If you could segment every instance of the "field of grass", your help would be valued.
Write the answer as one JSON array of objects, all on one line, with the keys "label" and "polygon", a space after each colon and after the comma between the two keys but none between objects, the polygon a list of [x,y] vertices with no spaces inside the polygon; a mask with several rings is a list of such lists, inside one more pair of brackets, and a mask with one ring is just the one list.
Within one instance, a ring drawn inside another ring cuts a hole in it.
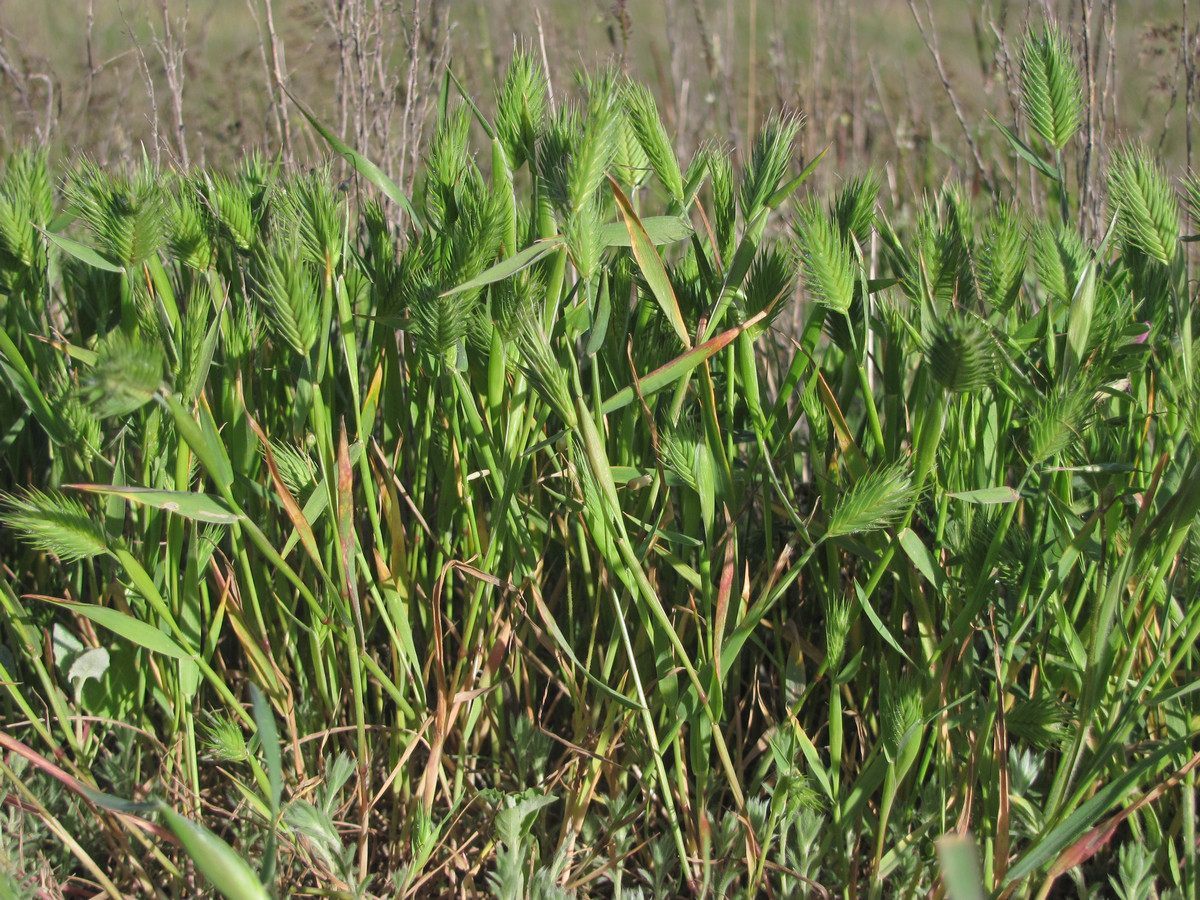
[{"label": "field of grass", "polygon": [[[1136,130],[1110,76],[1137,56],[1083,56],[1076,4],[1057,28],[982,4],[983,62],[949,3],[934,10],[946,91],[905,3],[878,3],[875,17],[816,2],[807,21],[784,20],[788,3],[663,3],[661,23],[633,4],[560,11],[501,2],[460,9],[355,3],[274,13],[295,103],[276,90],[262,63],[268,34],[192,2],[186,72],[176,132],[162,21],[140,9],[134,55],[63,91],[62,110],[38,120],[32,52],[15,66],[16,8],[1,5],[9,110],[0,205],[0,897],[881,898],[1101,897],[1200,900],[1196,765],[1200,765],[1200,466],[1194,251],[1200,182],[1187,168],[1194,32],[1162,32],[1176,99],[1148,91]],[[18,23],[61,53],[70,41],[50,5]],[[424,17],[407,38],[371,30],[375,11]],[[408,87],[381,107],[368,56]],[[136,119],[141,51],[160,113]],[[115,60],[121,29],[97,13],[97,54]],[[1086,3],[1091,29],[1129,20],[1125,6]],[[754,17],[754,54],[729,51]],[[912,58],[899,76],[871,47]],[[329,40],[341,27],[374,57]],[[531,39],[514,50],[502,20]],[[334,7],[361,17],[320,25]],[[42,122],[45,144],[21,147]]]}]

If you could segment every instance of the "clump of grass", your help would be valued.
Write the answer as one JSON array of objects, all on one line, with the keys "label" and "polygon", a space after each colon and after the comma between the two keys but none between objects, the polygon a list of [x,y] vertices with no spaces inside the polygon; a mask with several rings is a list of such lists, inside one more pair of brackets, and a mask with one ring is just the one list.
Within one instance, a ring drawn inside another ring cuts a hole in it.
[{"label": "clump of grass", "polygon": [[[1103,855],[1124,890],[1196,891],[1191,684],[1200,619],[1195,607],[1194,316],[1171,184],[1142,150],[1117,153],[1110,184],[1120,240],[1106,244],[1079,228],[1065,174],[1011,134],[1012,160],[1039,175],[1019,196],[976,197],[950,180],[912,215],[882,208],[879,178],[850,179],[832,199],[794,199],[820,159],[798,159],[799,119],[770,118],[739,168],[713,146],[681,160],[647,90],[609,70],[553,103],[536,60],[520,53],[503,83],[495,122],[448,80],[427,162],[411,197],[345,144],[333,144],[405,217],[337,190],[326,169],[296,175],[251,158],[235,173],[166,178],[151,167],[118,176],[84,164],[54,205],[77,204],[84,221],[32,234],[11,210],[45,191],[44,162],[21,157],[0,185],[0,360],[4,465],[30,487],[4,493],[0,610],[5,746],[87,803],[72,822],[103,834],[107,850],[82,845],[44,805],[22,801],[110,894],[184,880],[191,864],[228,895],[264,896],[284,885],[324,896],[510,896],[898,894],[974,884],[995,895],[1050,894],[1059,877]],[[1023,60],[1030,124],[1060,159],[1079,136],[1065,41],[1052,29],[1030,40]],[[971,829],[955,877],[926,840]],[[798,328],[761,349],[799,285]],[[115,745],[129,738],[125,781],[100,778]],[[168,827],[181,844],[134,852],[145,829]]]}]

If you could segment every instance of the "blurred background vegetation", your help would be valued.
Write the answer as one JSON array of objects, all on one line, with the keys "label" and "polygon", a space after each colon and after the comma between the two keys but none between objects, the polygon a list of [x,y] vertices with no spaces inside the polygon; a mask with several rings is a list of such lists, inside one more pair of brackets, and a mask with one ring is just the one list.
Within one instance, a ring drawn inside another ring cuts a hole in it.
[{"label": "blurred background vegetation", "polygon": [[0,1],[0,151],[32,143],[48,146],[59,164],[86,154],[100,163],[139,160],[144,146],[154,161],[229,167],[251,148],[283,153],[304,166],[327,154],[323,143],[298,127],[278,88],[279,81],[402,182],[414,173],[447,60],[472,97],[490,98],[516,46],[528,46],[544,58],[554,91],[568,92],[577,69],[616,64],[651,87],[684,156],[706,139],[741,147],[770,110],[800,111],[807,119],[801,152],[810,157],[828,144],[833,151],[819,178],[835,179],[872,166],[886,173],[885,196],[914,196],[954,174],[978,189],[995,182],[993,155],[968,145],[997,139],[987,112],[1004,122],[1016,119],[1015,43],[1032,25],[1049,15],[1070,28],[1090,77],[1097,143],[1137,136],[1161,153],[1172,175],[1188,166],[1196,39],[1189,31],[1187,0],[1011,3],[946,0],[886,0],[849,4],[824,0],[668,0],[634,3],[623,0],[495,0],[458,4],[445,0],[377,0],[356,4],[327,0],[47,0],[37,3]]}]

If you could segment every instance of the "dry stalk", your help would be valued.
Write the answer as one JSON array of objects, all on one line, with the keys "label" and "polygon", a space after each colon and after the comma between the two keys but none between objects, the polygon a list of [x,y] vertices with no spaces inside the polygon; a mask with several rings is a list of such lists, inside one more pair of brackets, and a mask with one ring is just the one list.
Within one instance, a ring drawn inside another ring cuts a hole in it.
[{"label": "dry stalk", "polygon": [[170,99],[175,139],[175,147],[184,170],[189,167],[189,160],[184,119],[183,98],[185,74],[184,63],[186,52],[186,32],[191,4],[185,2],[182,18],[173,24],[166,0],[161,0],[160,9],[163,26],[161,39],[151,24],[152,42],[161,59]]},{"label": "dry stalk", "polygon": [[932,10],[929,0],[925,0],[925,14],[928,21],[923,20],[914,0],[907,1],[923,41],[933,60],[942,86],[950,101],[956,118],[962,130],[978,175],[988,191],[994,193],[995,186],[984,163],[976,142],[973,137],[957,95],[950,82],[941,54]]}]

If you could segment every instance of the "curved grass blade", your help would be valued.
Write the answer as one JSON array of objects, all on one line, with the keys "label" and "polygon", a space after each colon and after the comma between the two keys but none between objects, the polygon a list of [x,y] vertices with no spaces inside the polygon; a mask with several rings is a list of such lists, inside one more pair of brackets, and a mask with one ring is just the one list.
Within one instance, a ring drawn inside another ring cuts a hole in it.
[{"label": "curved grass blade", "polygon": [[989,117],[1006,138],[1018,156],[1027,162],[1035,169],[1047,177],[1055,181],[1060,180],[1060,174],[1057,168],[1042,159],[1024,142],[988,112]]},{"label": "curved grass blade", "polygon": [[[637,390],[644,396],[648,396],[677,381],[694,368],[727,346],[742,333],[752,327],[768,315],[769,310],[764,310],[747,321],[712,338],[653,371],[638,381]],[[637,396],[633,386],[628,386],[609,397],[602,406],[602,412],[607,415],[629,405]]]},{"label": "curved grass blade", "polygon": [[186,818],[161,800],[157,807],[182,846],[208,881],[228,900],[270,900],[270,895],[244,858],[207,828]]},{"label": "curved grass blade", "polygon": [[6,330],[0,328],[0,367],[12,373],[10,381],[13,388],[22,398],[37,420],[57,444],[64,444],[68,439],[68,431],[66,425],[47,399],[32,371]]},{"label": "curved grass blade", "polygon": [[344,157],[355,169],[355,170],[405,211],[412,221],[418,233],[423,233],[425,225],[422,219],[403,190],[372,162],[342,141],[325,126],[284,86],[284,91],[312,126],[338,154]]},{"label": "curved grass blade", "polygon": [[[641,218],[641,223],[648,237],[653,244],[660,245],[678,242],[686,239],[692,235],[694,230],[689,222],[684,218],[666,215]],[[606,247],[628,247],[633,245],[627,226],[621,222],[602,225],[600,233],[600,243]]]},{"label": "curved grass blade", "polygon": [[95,268],[114,273],[123,273],[124,269],[120,266],[111,262],[91,247],[60,234],[55,233],[46,229],[38,228],[46,237],[63,251],[77,259]]},{"label": "curved grass blade", "polygon": [[687,331],[679,305],[665,268],[645,228],[629,200],[610,174],[608,178],[615,198],[624,218],[635,258],[650,289],[685,348],[691,349],[692,343]]},{"label": "curved grass blade", "polygon": [[115,609],[40,595],[33,595],[37,598],[68,609],[88,619],[137,645],[162,655],[188,662],[193,661],[193,654],[184,649],[169,636],[152,625]]},{"label": "curved grass blade", "polygon": [[960,492],[947,492],[948,497],[968,503],[984,505],[1014,503],[1021,499],[1021,493],[1013,488],[1005,486],[998,486]]},{"label": "curved grass blade", "polygon": [[220,498],[203,493],[159,490],[148,488],[123,486],[119,487],[95,484],[67,484],[62,487],[98,494],[118,496],[129,502],[161,509],[197,521],[218,524],[232,524],[243,518],[241,514],[230,509]]},{"label": "curved grass blade", "polygon": [[500,281],[527,268],[563,246],[563,241],[559,239],[551,239],[546,241],[536,243],[518,252],[512,256],[492,266],[474,278],[442,293],[443,298]]}]

